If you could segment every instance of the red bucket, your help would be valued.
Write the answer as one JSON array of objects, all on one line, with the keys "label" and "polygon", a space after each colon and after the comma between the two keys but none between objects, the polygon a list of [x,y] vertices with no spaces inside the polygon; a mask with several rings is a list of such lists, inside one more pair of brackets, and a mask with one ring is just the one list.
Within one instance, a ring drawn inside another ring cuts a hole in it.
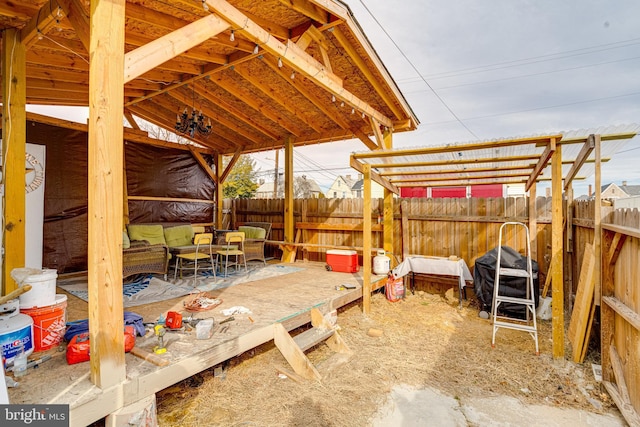
[{"label": "red bucket", "polygon": [[34,352],[44,351],[56,346],[62,341],[66,327],[66,313],[67,299],[66,295],[58,294],[56,297],[56,303],[52,305],[43,307],[26,309],[20,309],[21,313],[29,315],[34,320],[33,330]]}]

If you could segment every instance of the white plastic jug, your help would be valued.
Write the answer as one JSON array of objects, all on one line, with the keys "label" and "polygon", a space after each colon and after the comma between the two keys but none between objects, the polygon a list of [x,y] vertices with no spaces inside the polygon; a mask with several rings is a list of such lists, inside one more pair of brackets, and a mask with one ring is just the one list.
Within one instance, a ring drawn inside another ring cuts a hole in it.
[{"label": "white plastic jug", "polygon": [[389,272],[390,268],[390,258],[386,256],[385,250],[378,250],[376,255],[373,259],[373,273],[377,275],[385,275]]}]

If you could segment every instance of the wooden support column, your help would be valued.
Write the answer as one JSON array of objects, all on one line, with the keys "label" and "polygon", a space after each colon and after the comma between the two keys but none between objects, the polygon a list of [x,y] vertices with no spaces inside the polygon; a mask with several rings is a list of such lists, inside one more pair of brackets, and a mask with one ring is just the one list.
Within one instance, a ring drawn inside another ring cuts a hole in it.
[{"label": "wooden support column", "polygon": [[26,99],[26,49],[20,38],[20,33],[14,29],[5,29],[2,38],[2,88],[3,92],[2,121],[2,171],[4,187],[3,203],[4,215],[3,245],[4,249],[2,280],[5,295],[16,289],[17,285],[10,275],[12,269],[25,267],[25,210],[26,196],[25,189],[26,115],[25,109]]},{"label": "wooden support column", "polygon": [[[383,225],[384,223],[383,234],[383,249],[388,253],[393,254],[394,250],[394,217],[393,219],[394,211],[394,193],[385,187],[384,192]],[[384,148],[389,150],[393,148],[392,138],[393,134],[388,128],[383,134],[383,138]],[[395,259],[392,255],[391,260],[391,268],[395,266],[394,262]]]},{"label": "wooden support column", "polygon": [[216,210],[215,226],[218,230],[223,228],[223,200],[222,177],[223,157],[220,153],[214,156],[216,179],[215,186],[216,184],[216,196],[215,194]]},{"label": "wooden support column", "polygon": [[[284,150],[284,241],[290,243],[294,242],[294,228],[295,222],[293,208],[294,210],[293,173],[293,137],[289,136],[286,140]],[[283,250],[282,261],[287,262],[295,262],[296,248],[283,246]]]},{"label": "wooden support column", "polygon": [[553,342],[552,346],[554,359],[564,359],[564,307],[563,284],[563,203],[562,193],[563,191],[562,180],[562,146],[558,144],[555,151],[552,156],[552,254],[551,263],[552,285],[552,330]]},{"label": "wooden support column", "polygon": [[573,229],[572,225],[573,219],[573,198],[574,196],[572,184],[565,185],[565,206],[566,208],[565,215],[566,220],[564,222],[566,226],[564,233],[565,240],[564,241],[563,261],[564,269],[564,305],[566,313],[572,313],[573,309],[573,275],[572,268],[573,264],[572,260],[573,242]]},{"label": "wooden support column", "polygon": [[371,167],[368,163],[363,166],[363,193],[364,197],[363,212],[363,277],[363,314],[370,314],[371,295],[372,283],[371,285],[372,263],[371,249],[372,245],[371,232],[372,228],[371,211]]},{"label": "wooden support column", "polygon": [[537,260],[537,183],[538,182],[534,181],[529,189],[529,223],[530,237],[531,257],[533,260]]},{"label": "wooden support column", "polygon": [[594,137],[595,173],[595,201],[594,224],[594,244],[595,266],[594,270],[595,282],[595,297],[594,302],[596,306],[601,305],[602,264],[602,208],[601,185],[601,137],[599,134]]},{"label": "wooden support column", "polygon": [[123,84],[125,0],[91,0],[90,35],[88,157],[88,310],[89,316],[91,381],[100,388],[105,389],[121,384],[126,378],[124,351],[122,286],[123,143],[123,128],[122,121],[124,88]]}]

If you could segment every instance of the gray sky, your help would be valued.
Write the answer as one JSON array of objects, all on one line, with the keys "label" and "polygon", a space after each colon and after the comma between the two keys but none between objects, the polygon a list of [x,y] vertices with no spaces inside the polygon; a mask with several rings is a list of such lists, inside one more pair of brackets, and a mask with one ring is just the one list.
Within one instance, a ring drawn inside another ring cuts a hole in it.
[{"label": "gray sky", "polygon": [[[417,131],[394,135],[394,147],[400,148],[543,134],[613,125],[640,123],[640,29],[637,18],[640,14],[640,3],[636,0],[427,0],[346,0],[354,15],[421,122]],[[348,167],[349,152],[366,150],[360,141],[335,143],[329,151],[326,146],[295,149],[295,174],[306,174],[316,179],[324,190],[340,174],[356,173]],[[631,184],[639,184],[640,137],[635,137],[603,169],[603,183],[627,181]],[[274,152],[257,157],[257,166],[265,171],[274,169]],[[592,178],[574,184],[576,196],[585,193]],[[316,173],[318,163],[325,170]],[[429,87],[433,88],[446,107]]]}]

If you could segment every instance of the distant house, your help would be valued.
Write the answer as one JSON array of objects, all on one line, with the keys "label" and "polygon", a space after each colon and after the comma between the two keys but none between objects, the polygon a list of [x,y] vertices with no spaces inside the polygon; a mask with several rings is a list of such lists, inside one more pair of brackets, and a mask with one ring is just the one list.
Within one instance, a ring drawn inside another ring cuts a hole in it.
[{"label": "distant house", "polygon": [[[364,180],[362,174],[359,174],[358,179],[352,187],[353,198],[363,198],[363,194]],[[384,198],[384,187],[372,180],[371,183],[371,198]]]},{"label": "distant house", "polygon": [[352,198],[356,197],[353,192],[352,187],[356,184],[357,180],[353,179],[351,175],[339,175],[334,181],[330,187],[325,194],[327,198]]},{"label": "distant house", "polygon": [[[310,179],[303,175],[299,177],[294,177],[294,198],[319,198],[324,196],[320,187],[313,179]],[[274,182],[267,182],[261,181],[261,183],[255,194],[254,198],[261,199],[284,198],[284,178],[281,174],[279,178],[276,193],[274,193]]]},{"label": "distant house", "polygon": [[604,199],[615,199],[632,197],[636,196],[640,196],[640,185],[627,185],[627,181],[622,181],[622,184],[619,186],[614,183],[610,183],[602,186],[601,189],[601,197]]}]

